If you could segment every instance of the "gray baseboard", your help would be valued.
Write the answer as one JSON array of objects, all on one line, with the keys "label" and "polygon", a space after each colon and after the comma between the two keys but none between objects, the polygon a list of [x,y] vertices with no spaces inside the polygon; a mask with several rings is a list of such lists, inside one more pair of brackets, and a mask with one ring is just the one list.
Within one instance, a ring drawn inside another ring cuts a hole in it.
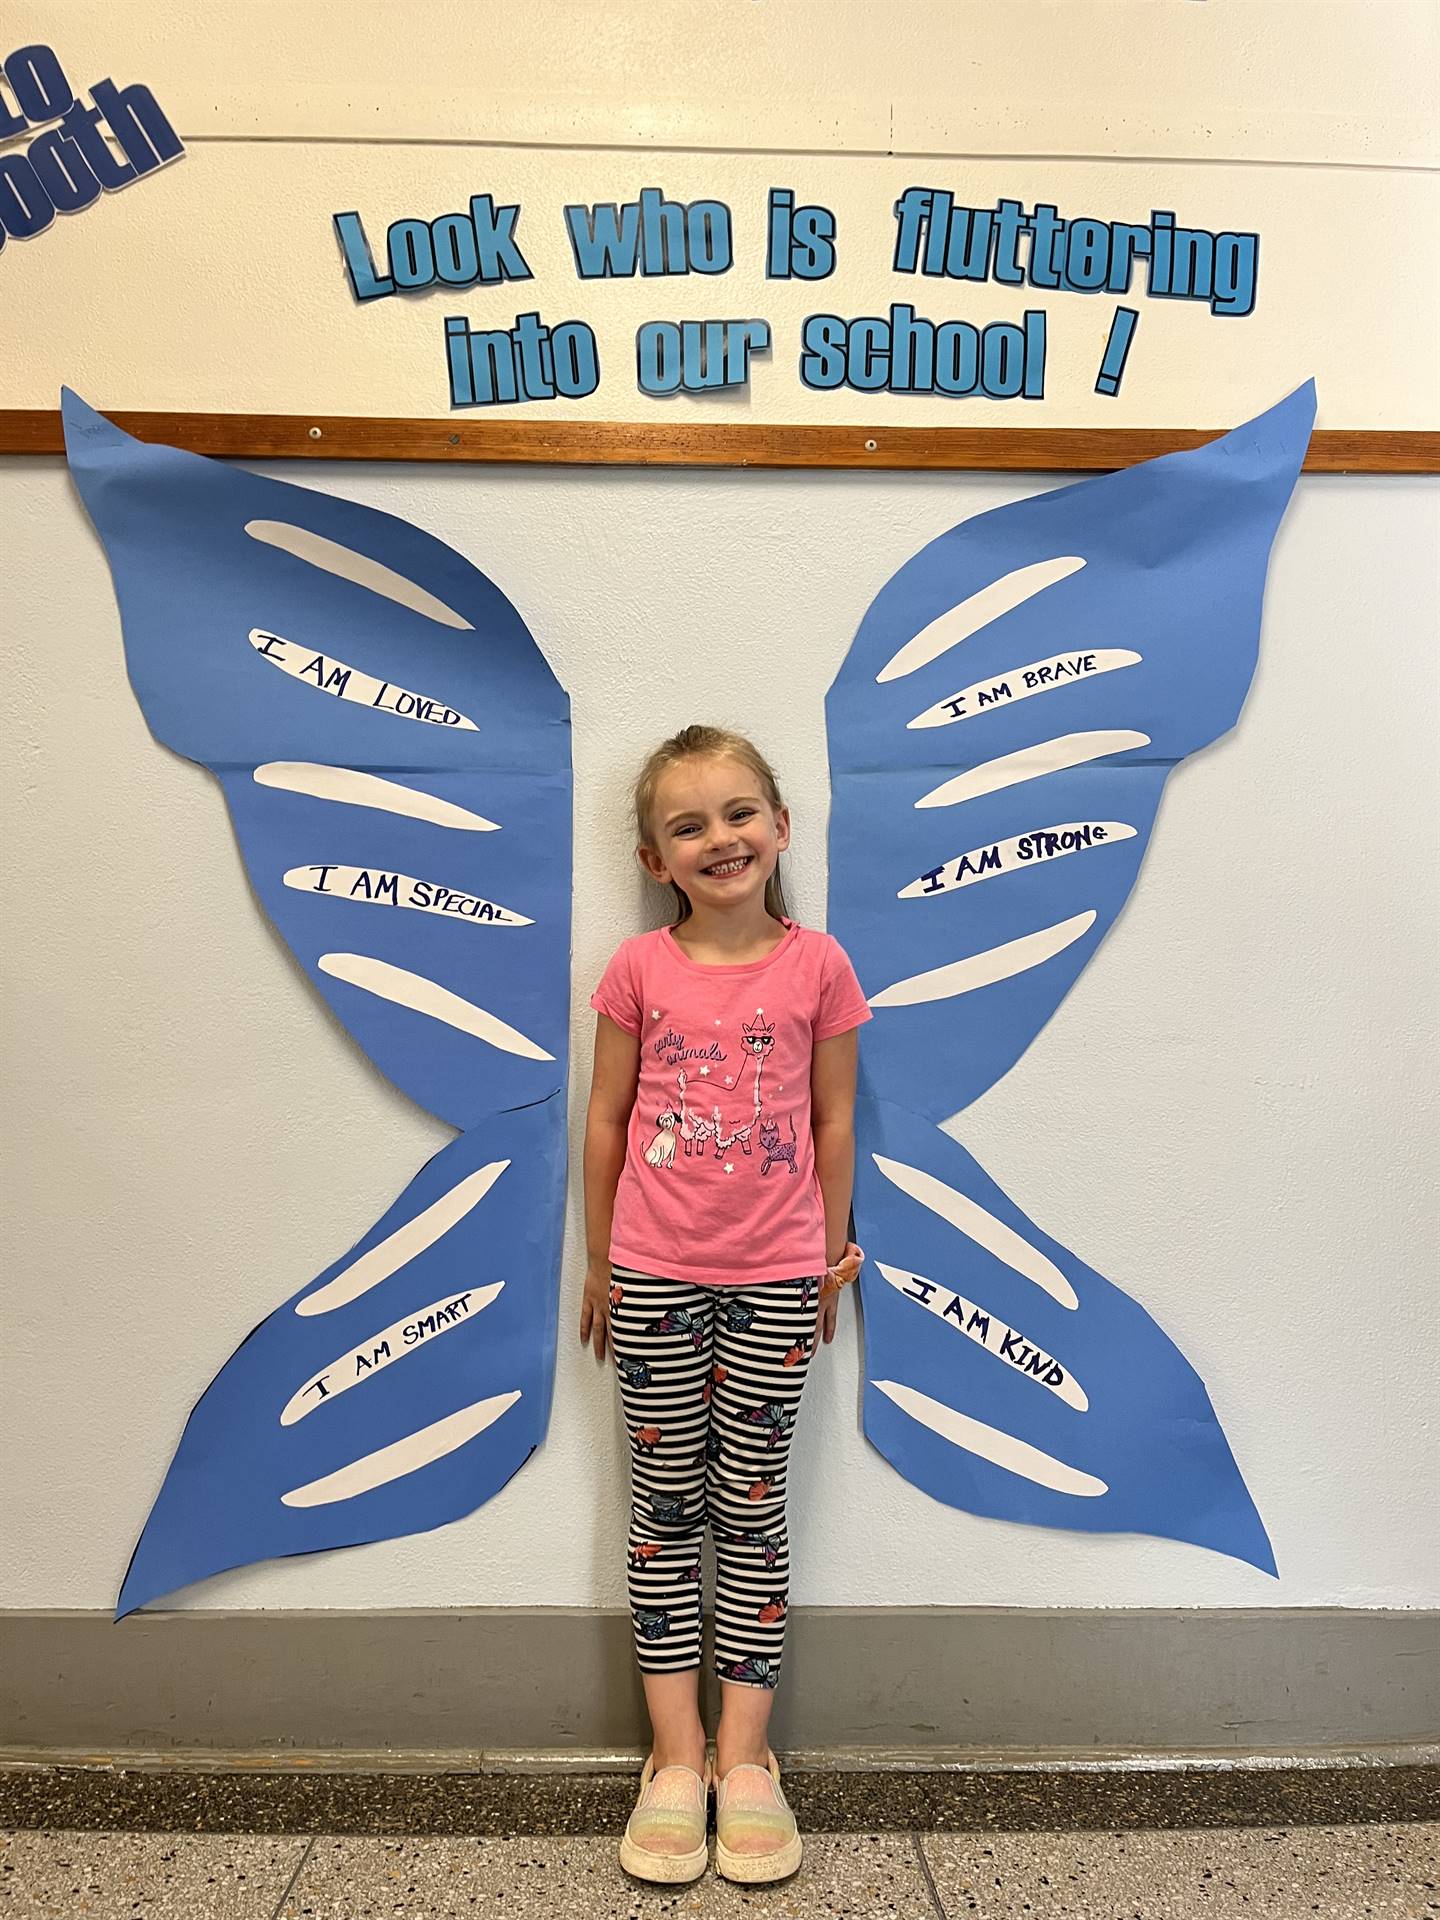
[{"label": "gray baseboard", "polygon": [[[1324,1609],[1072,1610],[974,1608],[809,1608],[792,1615],[772,1737],[777,1750],[904,1754],[945,1764],[962,1755],[1288,1754],[1425,1746],[1440,1739],[1440,1612]],[[627,1754],[642,1747],[646,1724],[625,1612],[511,1608],[358,1612],[152,1612],[115,1624],[105,1612],[0,1612],[0,1746],[12,1753],[358,1755]]]}]

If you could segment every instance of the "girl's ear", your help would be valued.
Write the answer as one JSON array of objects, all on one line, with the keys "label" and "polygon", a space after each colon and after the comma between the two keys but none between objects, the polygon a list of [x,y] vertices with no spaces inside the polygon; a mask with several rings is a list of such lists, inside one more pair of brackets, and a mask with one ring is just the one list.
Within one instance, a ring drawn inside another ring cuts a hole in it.
[{"label": "girl's ear", "polygon": [[790,814],[787,806],[783,806],[775,812],[778,851],[788,850],[790,842]]},{"label": "girl's ear", "polygon": [[659,884],[667,884],[671,878],[669,870],[657,850],[641,842],[636,848],[636,857],[646,874]]}]

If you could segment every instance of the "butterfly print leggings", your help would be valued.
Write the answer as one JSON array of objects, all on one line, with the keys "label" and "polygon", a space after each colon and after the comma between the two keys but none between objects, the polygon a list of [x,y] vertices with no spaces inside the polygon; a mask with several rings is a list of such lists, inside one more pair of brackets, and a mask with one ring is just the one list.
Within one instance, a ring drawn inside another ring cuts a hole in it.
[{"label": "butterfly print leggings", "polygon": [[789,1589],[789,1552],[785,1505],[787,1459],[815,1334],[820,1277],[720,1287],[640,1274],[613,1267],[610,1331],[632,1457],[632,1508],[628,1539],[628,1586],[639,1666],[643,1672],[685,1671],[701,1663],[701,1546],[708,1519],[716,1550],[715,1665],[721,1680],[773,1689],[778,1681]]}]

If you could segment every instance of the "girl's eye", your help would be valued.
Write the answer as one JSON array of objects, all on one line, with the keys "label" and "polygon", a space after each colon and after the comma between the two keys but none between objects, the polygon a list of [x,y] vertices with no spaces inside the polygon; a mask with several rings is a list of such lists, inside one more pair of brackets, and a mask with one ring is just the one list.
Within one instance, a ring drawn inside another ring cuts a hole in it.
[{"label": "girl's eye", "polygon": [[753,816],[756,810],[749,808],[742,808],[735,811],[732,815],[732,819],[745,819]]}]

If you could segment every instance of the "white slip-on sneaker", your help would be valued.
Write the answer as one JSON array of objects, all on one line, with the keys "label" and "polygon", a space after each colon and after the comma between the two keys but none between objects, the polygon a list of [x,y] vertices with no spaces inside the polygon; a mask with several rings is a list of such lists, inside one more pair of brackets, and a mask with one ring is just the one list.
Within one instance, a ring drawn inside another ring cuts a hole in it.
[{"label": "white slip-on sneaker", "polygon": [[692,1882],[704,1873],[708,1861],[707,1824],[710,1771],[708,1761],[703,1775],[684,1765],[671,1765],[656,1771],[651,1754],[642,1772],[639,1795],[619,1848],[620,1864],[625,1871],[647,1881],[669,1884]]},{"label": "white slip-on sneaker", "polygon": [[725,1879],[746,1884],[761,1884],[782,1880],[795,1872],[802,1862],[803,1845],[794,1816],[782,1790],[778,1765],[772,1753],[766,1767],[746,1762],[732,1768],[717,1781],[717,1827],[716,1870]]}]

